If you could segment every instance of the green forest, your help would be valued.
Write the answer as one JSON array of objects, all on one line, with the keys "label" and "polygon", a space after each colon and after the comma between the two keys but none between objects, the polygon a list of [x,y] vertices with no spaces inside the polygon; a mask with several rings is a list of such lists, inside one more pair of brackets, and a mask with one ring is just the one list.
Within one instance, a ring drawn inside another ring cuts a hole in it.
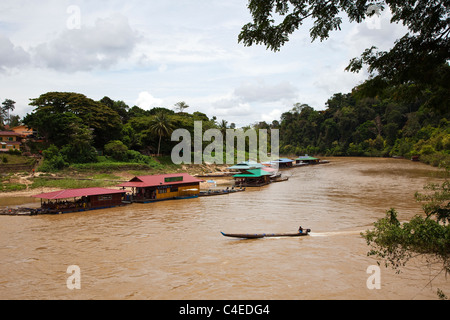
[{"label": "green forest", "polygon": [[391,86],[369,80],[353,89],[351,93],[333,95],[328,101],[324,111],[317,111],[310,106],[303,104],[296,104],[292,110],[283,114],[280,123],[281,154],[317,154],[331,156],[348,156],[405,157],[419,156],[422,161],[436,166],[449,164],[450,154],[450,128],[449,123],[450,109],[448,96],[450,82],[448,65],[444,65],[435,81],[426,85],[418,85],[413,83]]}]

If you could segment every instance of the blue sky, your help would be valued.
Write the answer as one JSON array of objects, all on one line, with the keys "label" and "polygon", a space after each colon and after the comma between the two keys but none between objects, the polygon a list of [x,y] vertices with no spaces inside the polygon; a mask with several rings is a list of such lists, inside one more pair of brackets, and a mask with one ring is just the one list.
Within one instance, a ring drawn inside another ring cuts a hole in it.
[{"label": "blue sky", "polygon": [[267,51],[264,46],[245,47],[237,41],[242,26],[251,21],[246,0],[184,0],[146,1],[130,0],[125,2],[114,0],[85,1],[79,0],[1,0],[0,5],[0,100],[11,99],[17,101],[15,114],[24,115],[33,109],[28,105],[29,99],[50,91],[66,91],[82,93],[97,101],[105,96],[147,109],[158,106],[172,108],[176,102],[185,101],[190,107],[187,112],[199,111],[243,126],[264,120],[270,122],[291,109],[294,103],[306,103],[318,110],[325,108],[325,103],[334,93],[347,92],[367,78],[367,73],[353,74],[344,71],[350,60],[358,56],[367,48],[373,45],[385,50],[389,49],[395,41],[406,33],[403,26],[389,24],[389,12],[360,24],[343,23],[342,31],[332,33],[328,41],[311,43],[309,32],[311,25],[305,24],[278,53]]}]

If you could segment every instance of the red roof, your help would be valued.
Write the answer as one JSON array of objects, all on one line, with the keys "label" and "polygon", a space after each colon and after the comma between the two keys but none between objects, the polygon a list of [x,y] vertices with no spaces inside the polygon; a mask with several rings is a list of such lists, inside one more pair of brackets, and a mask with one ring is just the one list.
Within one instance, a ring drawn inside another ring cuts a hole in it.
[{"label": "red roof", "polygon": [[21,135],[13,131],[0,131],[0,136],[21,136]]},{"label": "red roof", "polygon": [[92,196],[101,195],[110,195],[112,194],[127,193],[123,190],[114,190],[102,188],[86,188],[82,189],[74,189],[58,191],[49,193],[45,193],[31,197],[50,200],[54,200],[63,199]]},{"label": "red roof", "polygon": [[134,178],[129,182],[119,185],[119,187],[148,187],[165,186],[185,184],[198,183],[202,182],[203,180],[198,179],[186,173],[177,173],[173,174],[154,175],[148,176],[139,176]]}]

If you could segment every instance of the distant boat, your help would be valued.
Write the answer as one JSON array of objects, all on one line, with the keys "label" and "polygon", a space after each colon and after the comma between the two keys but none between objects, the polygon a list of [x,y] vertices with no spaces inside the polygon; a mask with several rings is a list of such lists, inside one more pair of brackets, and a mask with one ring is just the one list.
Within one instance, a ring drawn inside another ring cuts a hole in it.
[{"label": "distant boat", "polygon": [[267,233],[261,234],[228,234],[221,232],[223,236],[228,237],[246,239],[259,239],[264,238],[285,237],[297,237],[308,236],[311,231],[310,229],[306,229],[303,233],[271,233],[265,234]]}]

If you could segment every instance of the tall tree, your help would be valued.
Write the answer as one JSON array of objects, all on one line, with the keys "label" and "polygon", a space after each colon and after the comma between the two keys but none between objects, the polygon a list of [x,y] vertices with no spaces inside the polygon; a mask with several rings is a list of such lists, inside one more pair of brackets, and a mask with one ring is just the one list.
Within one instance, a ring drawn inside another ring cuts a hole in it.
[{"label": "tall tree", "polygon": [[163,136],[167,136],[171,134],[173,130],[173,127],[171,122],[169,118],[166,113],[162,112],[156,114],[152,120],[150,122],[150,131],[159,136],[158,149],[158,156],[160,153],[161,140]]},{"label": "tall tree", "polygon": [[2,104],[1,110],[1,114],[2,120],[4,119],[8,119],[8,124],[11,124],[11,120],[10,111],[14,111],[16,102],[10,99],[5,99],[5,100]]},{"label": "tall tree", "polygon": [[185,103],[187,102],[182,101],[177,103],[174,105],[175,111],[176,109],[179,113],[183,113],[185,109],[189,108],[190,106]]},{"label": "tall tree", "polygon": [[[35,99],[31,99],[30,105],[37,107],[33,112],[25,117],[24,122],[27,125],[39,131],[41,135],[45,136],[51,140],[53,139],[53,133],[60,135],[64,133],[64,128],[61,128],[60,117],[76,117],[85,126],[93,130],[94,138],[94,143],[97,148],[101,148],[109,141],[119,139],[122,126],[122,122],[118,113],[103,103],[95,101],[82,94],[67,92],[49,92]],[[61,132],[54,132],[52,126],[60,128]],[[49,141],[55,144],[55,141]]]}]

